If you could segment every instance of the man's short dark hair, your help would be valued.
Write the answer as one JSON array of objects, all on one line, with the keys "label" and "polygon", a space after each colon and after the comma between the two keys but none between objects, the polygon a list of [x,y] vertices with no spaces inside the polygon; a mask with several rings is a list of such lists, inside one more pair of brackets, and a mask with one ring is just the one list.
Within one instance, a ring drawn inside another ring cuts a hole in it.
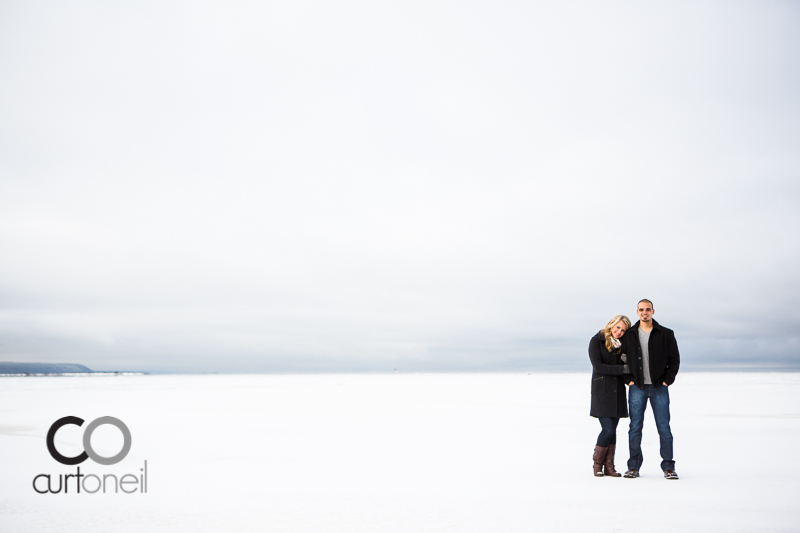
[{"label": "man's short dark hair", "polygon": [[651,309],[655,309],[654,308],[653,302],[648,299],[641,299],[637,304],[637,308],[638,306],[638,304],[645,301],[649,303],[651,307]]}]

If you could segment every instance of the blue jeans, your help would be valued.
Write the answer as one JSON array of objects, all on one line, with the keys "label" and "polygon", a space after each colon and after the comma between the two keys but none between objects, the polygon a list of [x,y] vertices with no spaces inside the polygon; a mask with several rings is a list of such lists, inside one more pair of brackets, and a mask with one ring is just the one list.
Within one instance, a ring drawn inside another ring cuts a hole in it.
[{"label": "blue jeans", "polygon": [[644,385],[644,390],[640,389],[636,386],[629,386],[629,413],[630,417],[629,440],[630,458],[627,464],[629,469],[639,470],[643,461],[641,445],[644,416],[648,399],[651,403],[660,440],[660,452],[662,459],[661,470],[675,470],[675,464],[673,458],[673,437],[670,429],[669,394],[667,386],[654,387],[650,385]]}]

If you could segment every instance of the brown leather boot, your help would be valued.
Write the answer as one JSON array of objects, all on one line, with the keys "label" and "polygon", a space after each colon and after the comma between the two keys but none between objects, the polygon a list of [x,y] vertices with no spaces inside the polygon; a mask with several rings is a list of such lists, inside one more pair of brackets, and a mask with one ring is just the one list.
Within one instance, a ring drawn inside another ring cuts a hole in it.
[{"label": "brown leather boot", "polygon": [[606,476],[617,477],[621,477],[621,474],[616,471],[614,465],[614,461],[615,451],[616,445],[614,444],[609,445],[607,454],[604,463],[604,472]]},{"label": "brown leather boot", "polygon": [[593,456],[593,471],[595,477],[603,477],[603,465],[606,459],[606,456],[608,451],[608,447],[601,447],[596,445]]}]

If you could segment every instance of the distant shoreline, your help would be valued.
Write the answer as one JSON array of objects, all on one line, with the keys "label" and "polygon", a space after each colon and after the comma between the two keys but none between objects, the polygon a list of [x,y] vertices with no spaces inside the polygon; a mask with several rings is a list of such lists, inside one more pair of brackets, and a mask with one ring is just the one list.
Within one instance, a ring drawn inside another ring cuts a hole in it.
[{"label": "distant shoreline", "polygon": [[[26,373],[0,372],[0,378],[7,377],[106,377],[129,376],[338,376],[345,376],[358,375],[362,376],[377,375],[381,376],[388,375],[406,376],[425,375],[461,375],[465,376],[485,374],[500,375],[523,375],[590,374],[592,371],[565,371],[542,370],[538,371],[410,371],[404,372],[382,371],[339,371],[317,372],[209,372],[187,371],[183,372],[169,371],[142,372],[138,371],[97,371],[78,373],[65,372],[61,373],[34,372]],[[800,370],[794,369],[718,369],[714,370],[704,369],[697,370],[684,370],[680,374],[746,374],[750,373],[759,374],[798,374]]]},{"label": "distant shoreline", "polygon": [[18,377],[35,376],[33,377],[50,376],[106,376],[129,375],[143,375],[147,372],[135,371],[103,370],[97,371],[91,369],[85,365],[73,363],[53,363],[31,362],[22,362],[0,361],[0,377],[8,377],[13,376]]},{"label": "distant shoreline", "polygon": [[97,377],[120,376],[128,376],[149,375],[145,372],[129,372],[123,371],[117,372],[94,371],[90,372],[79,372],[75,373],[69,372],[62,373],[52,372],[32,372],[10,373],[0,373],[0,377]]}]

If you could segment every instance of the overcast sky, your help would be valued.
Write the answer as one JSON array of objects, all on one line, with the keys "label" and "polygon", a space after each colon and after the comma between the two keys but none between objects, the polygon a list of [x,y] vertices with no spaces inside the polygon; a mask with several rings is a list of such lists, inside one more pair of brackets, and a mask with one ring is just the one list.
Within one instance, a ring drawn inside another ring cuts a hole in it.
[{"label": "overcast sky", "polygon": [[654,300],[657,320],[676,331],[685,369],[800,369],[800,214],[800,3],[788,1],[658,2],[297,2],[44,2],[0,1],[0,361],[80,362],[94,369],[245,372],[293,371],[588,370],[587,341],[616,313],[634,317],[639,298]]}]

